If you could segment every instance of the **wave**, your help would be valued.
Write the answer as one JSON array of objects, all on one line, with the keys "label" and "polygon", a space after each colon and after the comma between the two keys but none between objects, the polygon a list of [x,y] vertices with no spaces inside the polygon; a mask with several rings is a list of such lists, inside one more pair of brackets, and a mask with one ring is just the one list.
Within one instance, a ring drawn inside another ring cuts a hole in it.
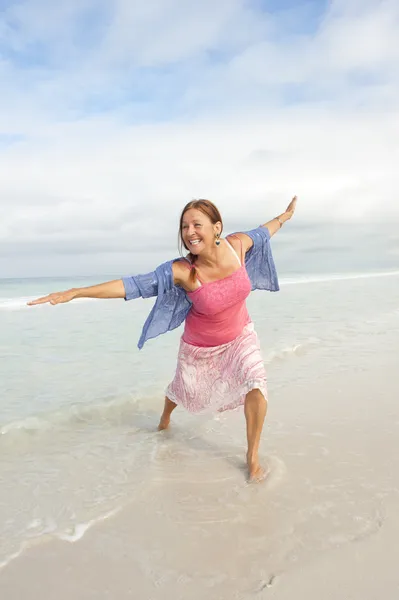
[{"label": "wave", "polygon": [[[35,296],[31,296],[13,297],[9,298],[5,297],[0,297],[0,310],[10,311],[17,310],[29,309],[41,307],[46,306],[50,306],[49,304],[37,305],[34,307],[28,306],[27,303],[41,296],[35,294]],[[99,300],[90,298],[80,298],[73,300],[74,304],[84,302],[94,302]]]},{"label": "wave", "polygon": [[37,520],[28,525],[27,530],[27,538],[20,545],[19,549],[0,559],[0,570],[8,566],[13,561],[17,559],[23,554],[31,549],[31,548],[50,541],[56,539],[71,543],[75,543],[82,539],[88,530],[100,523],[116,516],[125,507],[119,506],[86,522],[73,524],[66,528],[60,530],[55,522],[51,518],[47,525],[42,530],[40,534],[32,534],[32,530],[41,525],[41,520]]},{"label": "wave", "polygon": [[137,400],[133,398],[120,397],[94,405],[84,406],[76,404],[38,415],[31,415],[24,418],[15,420],[0,426],[0,443],[4,442],[6,438],[12,438],[16,440],[22,436],[26,439],[32,439],[38,435],[46,432],[68,428],[73,428],[84,424],[88,426],[102,425],[105,423],[118,425],[126,422],[131,415],[133,410],[137,410],[138,405]]},{"label": "wave", "polygon": [[[338,273],[334,274],[304,275],[300,275],[291,277],[282,276],[278,279],[281,285],[297,285],[311,283],[322,283],[326,282],[350,280],[376,278],[394,276],[399,276],[399,271],[389,271],[385,272],[353,273],[344,274]],[[26,303],[42,295],[39,293],[34,296],[6,297],[0,297],[0,310],[14,310],[33,309]],[[73,300],[73,304],[85,302],[99,302],[99,299],[87,298],[81,298]],[[34,306],[36,307],[50,306],[47,304]]]},{"label": "wave", "polygon": [[65,530],[55,534],[55,537],[59,539],[70,543],[74,543],[82,539],[86,532],[91,528],[99,523],[117,515],[122,509],[121,506],[114,509],[87,522],[83,523],[77,523]]},{"label": "wave", "polygon": [[271,351],[265,358],[265,363],[269,364],[275,360],[282,361],[287,358],[291,357],[305,354],[310,347],[316,346],[320,344],[322,340],[316,337],[312,337],[300,343],[293,344],[293,345],[282,348],[278,350]]},{"label": "wave", "polygon": [[[151,408],[153,399],[147,397],[140,400],[131,396],[125,397],[112,397],[97,404],[85,405],[73,404],[59,409],[25,417],[0,425],[0,444],[6,444],[6,437],[12,443],[23,439],[27,441],[35,439],[39,435],[81,426],[101,426],[105,424],[110,426],[124,424],[131,418],[133,412],[141,412],[141,406],[145,404],[146,409],[143,413],[143,417]],[[265,363],[269,364],[275,360],[281,361],[291,357],[303,355],[311,347],[319,344],[321,340],[317,338],[308,338],[300,343],[296,343],[271,352],[264,356]]]},{"label": "wave", "polygon": [[367,279],[394,276],[399,276],[399,271],[389,271],[385,272],[354,273],[343,274],[339,273],[334,274],[306,275],[291,277],[286,277],[282,276],[279,280],[280,285],[292,285],[308,283],[320,283],[338,281],[362,279]]},{"label": "wave", "polygon": [[[152,398],[144,398],[140,399],[125,395],[104,400],[96,404],[87,405],[74,404],[37,415],[30,415],[24,418],[15,420],[0,426],[0,443],[5,443],[6,437],[16,440],[22,437],[26,440],[31,440],[42,434],[56,430],[78,427],[83,424],[88,426],[111,425],[119,425],[127,422],[133,411],[140,411],[141,401],[145,403],[147,413],[152,404]],[[302,355],[311,347],[319,344],[321,340],[317,338],[309,338],[299,343],[295,343],[269,353],[263,358],[268,365],[275,360],[281,361],[292,356]]]}]

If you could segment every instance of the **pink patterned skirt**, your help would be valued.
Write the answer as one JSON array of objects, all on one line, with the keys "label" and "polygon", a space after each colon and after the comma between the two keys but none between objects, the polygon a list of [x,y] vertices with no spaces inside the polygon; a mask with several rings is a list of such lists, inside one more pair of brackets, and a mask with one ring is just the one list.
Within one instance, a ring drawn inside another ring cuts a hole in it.
[{"label": "pink patterned skirt", "polygon": [[253,389],[259,388],[267,400],[267,383],[265,367],[261,355],[259,341],[253,323],[249,322],[244,328],[241,334],[231,342],[213,347],[200,347],[188,344],[181,339],[175,376],[173,380],[166,389],[166,396],[176,404],[181,405],[189,411],[195,413],[222,411],[236,408],[244,403],[246,394]]}]

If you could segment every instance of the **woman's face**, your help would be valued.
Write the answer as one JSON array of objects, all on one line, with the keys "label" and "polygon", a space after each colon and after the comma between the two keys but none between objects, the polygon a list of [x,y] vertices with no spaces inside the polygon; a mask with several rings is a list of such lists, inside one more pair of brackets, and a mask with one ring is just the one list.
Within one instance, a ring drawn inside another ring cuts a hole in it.
[{"label": "woman's face", "polygon": [[212,247],[215,243],[215,235],[221,231],[221,224],[217,223],[214,225],[206,214],[199,210],[194,208],[191,208],[184,213],[182,223],[182,238],[186,246],[192,254],[198,255],[206,248]]}]

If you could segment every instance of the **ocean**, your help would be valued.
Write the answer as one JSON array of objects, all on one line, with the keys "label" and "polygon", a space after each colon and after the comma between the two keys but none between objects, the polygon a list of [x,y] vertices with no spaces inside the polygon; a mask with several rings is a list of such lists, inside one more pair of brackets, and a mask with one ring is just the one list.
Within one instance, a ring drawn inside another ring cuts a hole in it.
[{"label": "ocean", "polygon": [[[156,432],[166,387],[174,373],[181,328],[148,342],[140,352],[137,347],[140,331],[154,300],[78,300],[62,305],[26,306],[28,300],[51,292],[100,282],[102,278],[38,279],[0,280],[0,565],[4,567],[28,548],[54,538],[71,542],[78,541],[88,529],[117,513],[139,498],[145,503],[153,502],[150,481],[159,481],[165,471],[178,478],[190,471],[192,477],[206,480],[212,450],[205,457],[193,441],[202,437],[233,457],[233,470],[245,452],[245,422],[240,410],[216,416],[192,416],[179,409],[174,412],[175,433]],[[363,273],[281,277],[279,293],[253,292],[248,301],[248,307],[258,333],[268,374],[269,411],[262,440],[263,453],[273,452],[273,435],[288,439],[291,432],[273,414],[283,389],[293,390],[293,406],[297,387],[304,389],[315,378],[331,377],[336,372],[353,374],[398,355],[399,307],[399,271],[380,273]],[[274,466],[284,480],[284,458],[275,450]],[[233,484],[236,491],[245,481],[244,472],[238,468]],[[229,515],[234,514],[234,501],[230,497]],[[203,510],[207,495],[197,499]],[[197,513],[210,520],[212,511]]]}]

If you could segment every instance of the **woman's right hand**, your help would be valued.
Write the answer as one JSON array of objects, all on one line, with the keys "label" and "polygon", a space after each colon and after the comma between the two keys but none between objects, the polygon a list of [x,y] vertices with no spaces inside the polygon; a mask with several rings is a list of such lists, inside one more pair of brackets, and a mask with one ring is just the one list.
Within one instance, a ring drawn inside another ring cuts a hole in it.
[{"label": "woman's right hand", "polygon": [[68,302],[72,300],[76,297],[76,290],[70,288],[70,290],[52,293],[46,296],[28,302],[27,304],[31,306],[39,304],[48,303],[55,305],[60,303],[64,303]]}]

